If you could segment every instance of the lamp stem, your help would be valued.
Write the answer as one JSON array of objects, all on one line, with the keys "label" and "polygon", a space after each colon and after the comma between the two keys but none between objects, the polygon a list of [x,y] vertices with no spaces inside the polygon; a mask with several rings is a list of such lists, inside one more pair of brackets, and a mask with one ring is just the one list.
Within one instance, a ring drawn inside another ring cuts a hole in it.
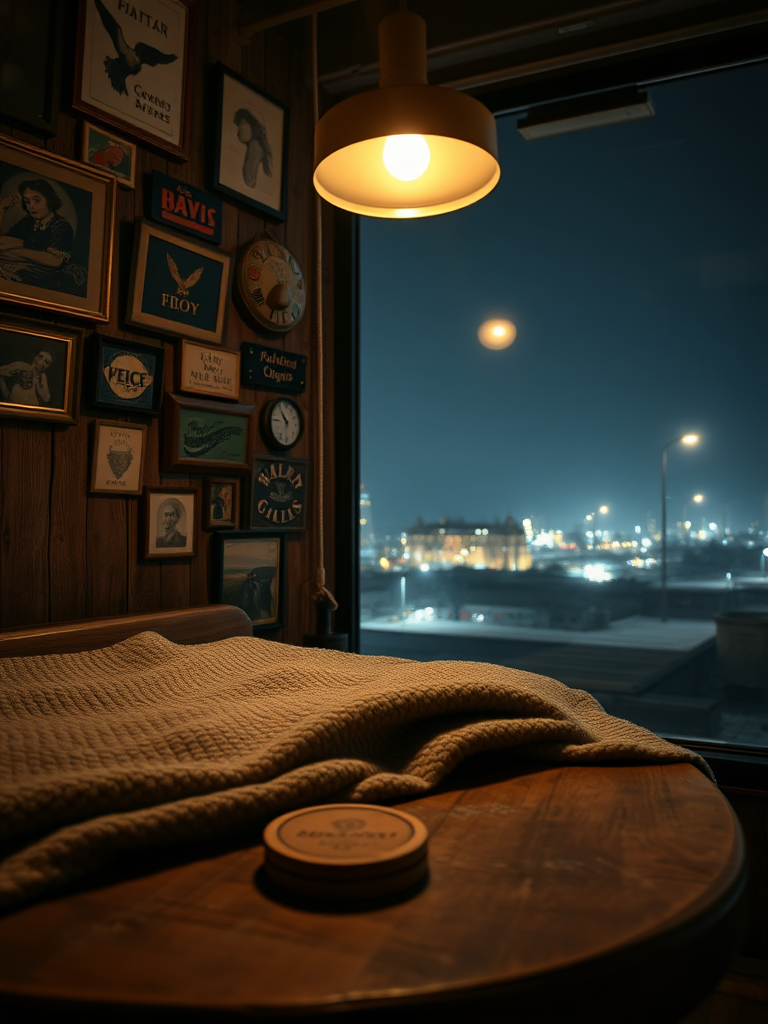
[{"label": "lamp stem", "polygon": [[666,478],[667,452],[668,445],[663,448],[662,455],[661,482],[661,543],[662,547],[661,570],[661,621],[666,623],[667,617],[667,511]]}]

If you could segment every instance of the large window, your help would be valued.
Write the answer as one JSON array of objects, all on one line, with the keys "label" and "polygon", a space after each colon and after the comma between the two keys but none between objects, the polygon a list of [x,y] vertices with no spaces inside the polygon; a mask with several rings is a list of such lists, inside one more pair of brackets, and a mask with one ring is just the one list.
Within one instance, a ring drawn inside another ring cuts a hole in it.
[{"label": "large window", "polygon": [[[755,746],[768,744],[768,342],[768,64],[755,64],[648,87],[655,114],[645,119],[528,141],[519,134],[517,115],[498,118],[502,181],[488,198],[457,214],[406,222],[361,221],[361,649],[364,653],[493,661],[549,675],[594,693],[608,710],[666,734]],[[494,319],[514,323],[517,338],[507,348],[487,349],[477,339],[481,324]],[[662,542],[662,474],[665,482],[666,551]]]}]

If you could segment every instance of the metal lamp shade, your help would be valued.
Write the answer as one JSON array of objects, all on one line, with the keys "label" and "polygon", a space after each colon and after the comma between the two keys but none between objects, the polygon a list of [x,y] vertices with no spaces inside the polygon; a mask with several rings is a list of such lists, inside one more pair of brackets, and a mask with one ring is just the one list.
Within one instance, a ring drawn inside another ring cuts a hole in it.
[{"label": "metal lamp shade", "polygon": [[[495,118],[482,103],[456,90],[426,85],[426,37],[423,19],[407,12],[395,12],[380,24],[380,88],[348,98],[330,109],[316,126],[314,157],[314,185],[319,194],[332,204],[358,214],[388,218],[406,218],[430,216],[456,210],[476,202],[492,190],[500,178]],[[392,176],[386,168],[382,156],[388,136],[422,135],[430,148],[430,162],[425,172],[415,180],[403,181]]]}]

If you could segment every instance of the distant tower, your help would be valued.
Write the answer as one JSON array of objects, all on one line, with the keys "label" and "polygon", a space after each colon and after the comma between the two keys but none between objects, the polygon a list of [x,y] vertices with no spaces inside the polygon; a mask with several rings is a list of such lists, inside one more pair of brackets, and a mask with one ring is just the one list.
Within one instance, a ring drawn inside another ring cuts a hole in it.
[{"label": "distant tower", "polygon": [[359,510],[360,548],[360,558],[362,562],[375,560],[375,537],[372,522],[372,511],[370,495],[364,490],[364,483],[360,487]]}]

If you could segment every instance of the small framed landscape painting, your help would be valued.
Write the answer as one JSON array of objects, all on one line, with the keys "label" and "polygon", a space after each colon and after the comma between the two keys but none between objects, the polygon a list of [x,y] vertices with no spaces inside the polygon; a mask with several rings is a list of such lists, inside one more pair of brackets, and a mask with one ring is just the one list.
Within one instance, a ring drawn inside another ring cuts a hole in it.
[{"label": "small framed landscape painting", "polygon": [[241,482],[239,478],[225,478],[211,477],[206,480],[203,525],[205,529],[238,529],[240,524],[240,506]]},{"label": "small framed landscape painting", "polygon": [[144,490],[145,516],[145,536],[144,557],[149,558],[175,558],[196,555],[197,513],[197,489],[172,486],[146,486]]},{"label": "small framed landscape painting", "polygon": [[209,468],[227,472],[247,472],[251,469],[250,456],[252,439],[251,416],[255,406],[228,404],[188,398],[171,394],[165,398],[164,413],[164,470],[172,472],[197,473]]},{"label": "small framed landscape painting", "polygon": [[147,427],[142,424],[96,420],[93,424],[93,448],[90,493],[125,495],[138,495],[142,493],[143,464]]},{"label": "small framed landscape painting", "polygon": [[232,604],[242,608],[249,617],[255,630],[280,628],[283,624],[285,560],[285,536],[279,533],[269,534],[245,531],[215,533],[212,538],[212,598],[214,602]]},{"label": "small framed landscape painting", "polygon": [[228,254],[175,234],[163,227],[141,220],[137,224],[126,322],[130,324],[186,337],[211,344],[219,344],[222,338],[229,283],[231,258]]},{"label": "small framed landscape painting", "polygon": [[60,328],[6,316],[0,316],[0,416],[52,421],[69,424],[76,423],[79,391],[79,372],[82,331],[70,328]]},{"label": "small framed landscape painting", "polygon": [[165,350],[163,345],[156,346],[135,342],[129,342],[96,334],[90,341],[87,401],[96,408],[153,416],[158,416],[163,395],[163,385]]},{"label": "small framed landscape painting", "polygon": [[213,144],[215,148],[214,189],[281,220],[286,219],[286,193],[287,173],[286,142],[288,135],[288,111],[283,105],[225,66],[217,64],[216,101],[217,129]]},{"label": "small framed landscape painting", "polygon": [[81,158],[85,163],[111,174],[123,185],[130,188],[135,188],[137,146],[87,122],[82,123],[82,145]]},{"label": "small framed landscape painting", "polygon": [[185,339],[181,343],[181,351],[179,361],[178,390],[215,398],[237,401],[239,396],[240,378],[240,353],[220,348],[198,344]]}]

